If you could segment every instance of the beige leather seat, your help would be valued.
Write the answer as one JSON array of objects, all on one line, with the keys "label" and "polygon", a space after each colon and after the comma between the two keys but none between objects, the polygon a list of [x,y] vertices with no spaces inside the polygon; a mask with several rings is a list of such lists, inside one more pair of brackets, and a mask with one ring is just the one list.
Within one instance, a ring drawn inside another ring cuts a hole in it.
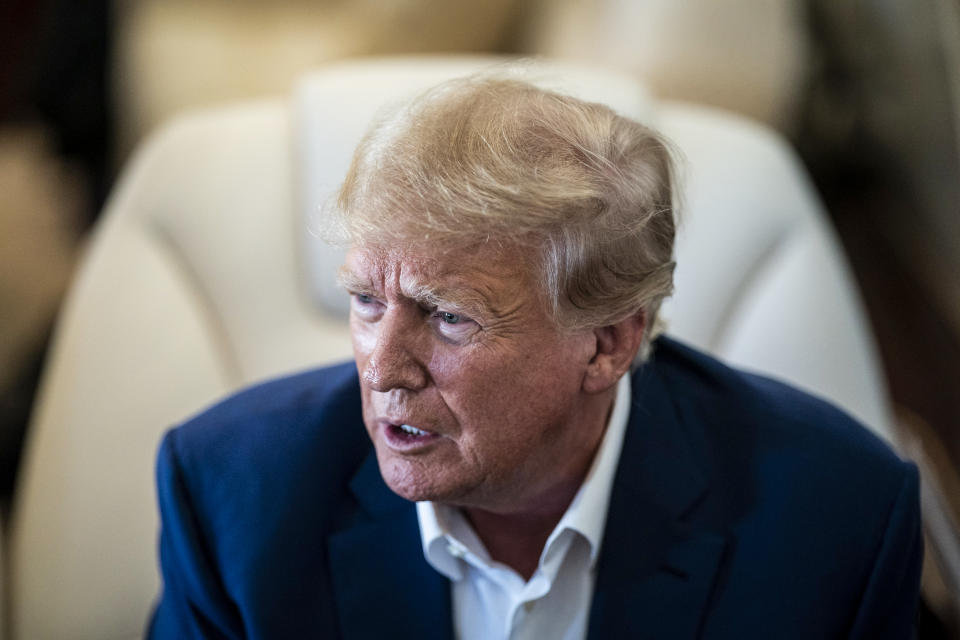
[{"label": "beige leather seat", "polygon": [[[153,484],[153,457],[161,432],[222,395],[255,380],[350,357],[342,296],[330,287],[339,255],[306,232],[313,215],[341,178],[357,139],[381,103],[492,62],[488,59],[421,59],[368,60],[331,66],[305,78],[292,96],[188,115],[167,126],[143,146],[127,168],[92,239],[61,318],[31,427],[11,524],[8,591],[12,638],[118,638],[139,636],[158,588],[155,554],[157,523]],[[890,439],[891,417],[868,327],[845,263],[801,166],[782,139],[762,126],[707,108],[656,101],[630,78],[598,69],[545,66],[527,70],[548,84],[606,103],[662,130],[678,144],[686,158],[682,229],[678,247],[677,294],[665,310],[674,334],[745,367],[766,371],[833,399]]]}]

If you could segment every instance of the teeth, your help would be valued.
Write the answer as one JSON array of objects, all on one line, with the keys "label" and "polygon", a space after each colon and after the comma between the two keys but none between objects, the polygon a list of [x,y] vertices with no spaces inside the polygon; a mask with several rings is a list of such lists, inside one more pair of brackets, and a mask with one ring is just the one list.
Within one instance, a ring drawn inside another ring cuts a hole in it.
[{"label": "teeth", "polygon": [[403,424],[399,426],[403,431],[409,434],[417,436],[421,436],[428,435],[428,432],[416,428],[410,425]]}]

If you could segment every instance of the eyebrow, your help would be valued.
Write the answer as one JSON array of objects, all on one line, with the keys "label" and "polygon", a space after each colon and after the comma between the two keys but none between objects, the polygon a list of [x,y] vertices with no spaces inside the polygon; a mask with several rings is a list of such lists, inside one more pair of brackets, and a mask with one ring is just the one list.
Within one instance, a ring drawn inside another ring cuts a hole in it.
[{"label": "eyebrow", "polygon": [[376,293],[372,284],[369,279],[361,277],[345,265],[341,265],[338,270],[336,280],[338,285],[349,292],[375,295]]},{"label": "eyebrow", "polygon": [[[442,288],[419,282],[412,282],[407,288],[405,295],[419,304],[435,308],[450,308],[463,313],[474,319],[488,318],[494,311],[488,299],[480,292],[468,287]],[[359,275],[345,265],[338,270],[337,281],[340,286],[349,292],[375,296],[381,295],[369,279]]]}]

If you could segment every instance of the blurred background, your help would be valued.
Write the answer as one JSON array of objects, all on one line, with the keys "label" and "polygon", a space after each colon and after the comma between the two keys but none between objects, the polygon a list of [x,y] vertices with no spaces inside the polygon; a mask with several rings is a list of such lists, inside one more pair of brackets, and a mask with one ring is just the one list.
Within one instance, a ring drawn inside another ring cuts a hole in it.
[{"label": "blurred background", "polygon": [[[601,63],[636,74],[660,97],[704,103],[739,112],[776,128],[794,144],[822,196],[852,264],[868,310],[900,424],[934,464],[956,515],[960,512],[960,146],[960,0],[488,0],[482,3],[463,0],[5,0],[0,6],[0,508],[8,509],[36,386],[58,307],[85,239],[129,153],[157,125],[184,109],[289,93],[298,75],[325,62],[356,56],[424,52],[487,52],[546,55]],[[923,621],[924,638],[956,637],[955,612],[930,586]]]}]

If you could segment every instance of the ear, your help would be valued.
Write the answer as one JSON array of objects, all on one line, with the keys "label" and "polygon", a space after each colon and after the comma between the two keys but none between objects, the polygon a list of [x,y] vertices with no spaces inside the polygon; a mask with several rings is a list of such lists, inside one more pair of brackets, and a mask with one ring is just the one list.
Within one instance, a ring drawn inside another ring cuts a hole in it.
[{"label": "ear", "polygon": [[583,390],[588,393],[599,393],[612,387],[623,374],[628,371],[640,347],[646,325],[646,317],[644,312],[640,311],[614,324],[601,327],[594,330],[596,345],[596,351],[589,363],[583,381]]}]

